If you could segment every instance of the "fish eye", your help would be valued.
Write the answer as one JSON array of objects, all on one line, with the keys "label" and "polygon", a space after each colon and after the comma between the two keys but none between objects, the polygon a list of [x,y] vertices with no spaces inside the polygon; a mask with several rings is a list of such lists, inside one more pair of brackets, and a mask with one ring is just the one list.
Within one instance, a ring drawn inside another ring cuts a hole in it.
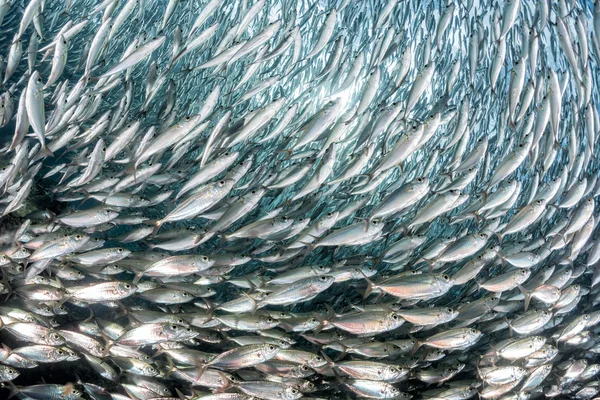
[{"label": "fish eye", "polygon": [[202,261],[207,262],[208,261],[208,257],[207,256],[203,256],[202,259]]},{"label": "fish eye", "polygon": [[220,185],[224,185],[225,183],[223,180],[219,182]]},{"label": "fish eye", "polygon": [[274,319],[270,317],[267,317],[266,320],[268,323],[273,323],[274,321]]},{"label": "fish eye", "polygon": [[173,330],[177,330],[178,328],[178,326],[176,325],[172,325],[171,328]]},{"label": "fish eye", "polygon": [[80,238],[81,240],[81,235],[77,234],[75,237],[75,239],[79,240]]},{"label": "fish eye", "polygon": [[119,248],[116,250],[120,253],[124,251],[124,249],[123,248]]},{"label": "fish eye", "polygon": [[297,395],[298,391],[297,389],[293,389],[292,388],[291,393],[295,395],[296,393]]},{"label": "fish eye", "polygon": [[251,193],[254,194],[256,193],[256,190],[252,190]]},{"label": "fish eye", "polygon": [[398,319],[398,315],[394,314],[393,313],[392,318],[393,320],[397,321]]},{"label": "fish eye", "polygon": [[59,355],[64,355],[65,354],[63,350],[58,350],[57,353]]},{"label": "fish eye", "polygon": [[275,350],[275,346],[271,345],[268,347],[269,351],[274,351]]},{"label": "fish eye", "polygon": [[325,276],[321,276],[320,279],[321,281],[325,282],[327,279],[327,277]]},{"label": "fish eye", "polygon": [[127,283],[124,285],[125,290],[126,289],[130,289],[131,287],[131,285]]},{"label": "fish eye", "polygon": [[443,275],[443,277],[441,277],[445,280],[443,281],[449,282],[450,280],[450,276],[448,275]]}]

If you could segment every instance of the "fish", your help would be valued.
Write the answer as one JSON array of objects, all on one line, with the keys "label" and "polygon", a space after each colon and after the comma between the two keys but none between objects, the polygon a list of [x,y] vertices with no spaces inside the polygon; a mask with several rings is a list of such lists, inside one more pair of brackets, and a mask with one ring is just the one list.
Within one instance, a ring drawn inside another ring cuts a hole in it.
[{"label": "fish", "polygon": [[592,398],[597,395],[600,256],[597,203],[600,192],[598,144],[599,114],[600,2],[534,0],[425,2],[415,0],[329,1],[138,0],[0,1],[0,33],[5,47],[0,57],[0,127],[7,133],[0,140],[0,397],[41,399],[285,399],[310,398],[521,399],[539,397]]}]

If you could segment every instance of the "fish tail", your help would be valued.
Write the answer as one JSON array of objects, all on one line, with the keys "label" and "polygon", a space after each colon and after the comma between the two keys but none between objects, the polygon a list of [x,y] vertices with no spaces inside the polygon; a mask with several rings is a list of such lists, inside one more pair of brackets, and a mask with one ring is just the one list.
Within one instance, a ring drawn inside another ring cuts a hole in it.
[{"label": "fish tail", "polygon": [[313,329],[313,332],[316,334],[320,332],[325,326],[326,324],[326,320],[321,314],[314,312],[312,312],[313,317],[319,321],[319,325]]},{"label": "fish tail", "polygon": [[150,239],[153,239],[156,235],[161,226],[162,226],[163,222],[162,220],[158,220],[154,221],[147,221],[150,223],[154,225],[156,225],[155,226],[150,237]]},{"label": "fish tail", "polygon": [[50,150],[49,150],[47,146],[43,146],[40,151],[43,155],[51,157],[54,157],[54,153]]},{"label": "fish tail", "polygon": [[285,159],[288,160],[290,159],[293,152],[293,149],[286,149],[276,152],[279,153],[285,153],[286,155]]},{"label": "fish tail", "polygon": [[9,380],[7,383],[9,385],[10,389],[10,393],[7,399],[9,399],[13,397],[19,393],[20,391],[13,382]]},{"label": "fish tail", "polygon": [[[221,393],[234,386],[234,384],[230,378],[228,377],[223,373],[219,371],[217,371],[217,372],[221,378],[223,384],[220,388],[215,391],[215,393]],[[206,368],[205,366],[202,370],[201,368],[202,374]]]},{"label": "fish tail", "polygon": [[327,355],[322,349],[320,352],[320,353],[323,357],[327,363],[329,365],[327,366],[333,367],[335,366],[335,362],[328,356]]},{"label": "fish tail", "polygon": [[2,347],[5,352],[5,355],[0,361],[3,361],[7,359],[12,353],[12,349],[6,345],[7,344],[2,343]]},{"label": "fish tail", "polygon": [[[167,356],[167,365],[169,369],[168,370],[164,375],[165,379],[166,378],[175,371],[177,370],[177,369],[173,362],[171,358]],[[199,378],[200,377],[196,378],[199,379]]]},{"label": "fish tail", "polygon": [[133,284],[137,284],[143,276],[143,271],[139,271],[135,276],[132,282]]},{"label": "fish tail", "polygon": [[504,234],[497,232],[496,231],[495,236],[498,238],[499,242],[500,247],[502,244]]},{"label": "fish tail", "polygon": [[409,338],[415,342],[415,345],[412,351],[411,350],[411,355],[414,355],[417,351],[424,343],[424,342],[416,338],[410,334],[408,334]]},{"label": "fish tail", "polygon": [[[253,298],[245,292],[241,291],[242,295],[244,296],[251,302],[252,306],[251,314],[254,315],[258,307],[258,305],[255,299]],[[247,280],[253,285],[251,286],[255,287],[249,279]]]},{"label": "fish tail", "polygon": [[511,324],[509,319],[505,316],[504,315],[504,320],[506,321],[509,328],[509,334],[512,339],[513,336],[513,328]]},{"label": "fish tail", "polygon": [[530,303],[531,297],[531,292],[521,285],[518,285],[518,288],[520,291],[524,296],[524,311],[527,311]]},{"label": "fish tail", "polygon": [[366,287],[365,292],[363,295],[363,299],[366,299],[373,291],[376,287],[376,286],[363,272],[364,278],[367,282],[367,289]]}]

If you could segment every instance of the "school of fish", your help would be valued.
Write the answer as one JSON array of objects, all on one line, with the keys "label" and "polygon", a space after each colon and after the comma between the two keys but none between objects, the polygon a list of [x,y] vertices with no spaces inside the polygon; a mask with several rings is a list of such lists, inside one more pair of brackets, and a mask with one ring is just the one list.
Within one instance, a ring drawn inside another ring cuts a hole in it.
[{"label": "school of fish", "polygon": [[0,399],[168,400],[333,399],[600,399],[600,215],[596,208],[600,193],[598,137],[600,133],[600,0],[6,0],[0,0]]}]

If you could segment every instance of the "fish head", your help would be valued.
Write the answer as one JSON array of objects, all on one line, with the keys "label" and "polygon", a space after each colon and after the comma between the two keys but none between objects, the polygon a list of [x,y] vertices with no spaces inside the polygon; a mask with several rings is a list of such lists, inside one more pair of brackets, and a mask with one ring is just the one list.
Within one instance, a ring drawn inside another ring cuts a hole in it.
[{"label": "fish head", "polygon": [[137,286],[135,284],[127,282],[120,282],[116,287],[116,292],[121,295],[128,295],[132,294],[137,290]]},{"label": "fish head", "polygon": [[183,325],[171,323],[165,323],[162,327],[162,332],[166,338],[170,340],[175,338],[179,338],[183,333],[185,329],[185,326]]},{"label": "fish head", "polygon": [[281,349],[280,347],[272,344],[263,344],[261,347],[261,352],[266,360],[271,358],[278,353]]},{"label": "fish head", "polygon": [[321,356],[316,354],[313,354],[308,357],[307,361],[307,365],[311,367],[312,368],[319,368],[323,367],[327,365],[327,361]]},{"label": "fish head", "polygon": [[520,269],[515,272],[517,279],[518,282],[521,283],[525,282],[529,277],[531,274],[531,270],[523,268],[524,269]]},{"label": "fish head", "polygon": [[44,340],[46,344],[52,346],[56,346],[61,345],[65,343],[65,340],[63,336],[56,332],[51,330],[45,336]]},{"label": "fish head", "polygon": [[[65,362],[66,361],[75,361],[80,359],[80,358],[76,352],[67,347],[63,347],[62,349],[66,356]],[[99,346],[102,347],[103,349],[103,346]]]},{"label": "fish head", "polygon": [[449,307],[444,309],[439,313],[438,317],[444,320],[451,320],[455,318],[459,315],[458,311],[453,309]]},{"label": "fish head", "polygon": [[280,321],[274,318],[269,315],[263,315],[259,317],[259,325],[261,329],[269,329],[274,327],[278,325]]},{"label": "fish head", "polygon": [[7,367],[3,368],[3,375],[7,378],[11,380],[12,380],[19,376],[21,374],[17,370],[11,367]]},{"label": "fish head", "polygon": [[322,265],[317,265],[319,266],[313,266],[312,269],[317,275],[323,275],[328,273],[331,271],[331,267],[326,266]]},{"label": "fish head", "polygon": [[385,381],[393,381],[399,379],[406,374],[407,370],[406,368],[399,367],[392,365],[388,365],[384,367],[382,372],[382,376]]},{"label": "fish head", "polygon": [[303,324],[304,328],[311,330],[319,326],[320,325],[320,321],[314,317],[310,317],[312,318],[308,318]]},{"label": "fish head", "polygon": [[585,314],[581,316],[582,321],[587,322],[590,320],[590,316],[589,314]]},{"label": "fish head", "polygon": [[455,282],[451,277],[451,276],[447,274],[444,274],[439,276],[436,280],[438,284],[439,285],[444,288],[448,288],[453,286]]},{"label": "fish head", "polygon": [[316,278],[316,282],[317,286],[319,289],[317,290],[321,290],[321,288],[327,288],[333,284],[336,278],[330,275],[320,275],[320,276]]},{"label": "fish head", "polygon": [[546,338],[542,336],[535,336],[531,338],[531,341],[532,347],[541,348],[546,342]]},{"label": "fish head", "polygon": [[154,367],[148,364],[147,364],[142,367],[142,374],[145,376],[157,376],[159,373],[159,371]]},{"label": "fish head", "polygon": [[467,330],[464,336],[464,339],[472,340],[476,340],[480,338],[482,334],[479,330],[471,328]]}]

